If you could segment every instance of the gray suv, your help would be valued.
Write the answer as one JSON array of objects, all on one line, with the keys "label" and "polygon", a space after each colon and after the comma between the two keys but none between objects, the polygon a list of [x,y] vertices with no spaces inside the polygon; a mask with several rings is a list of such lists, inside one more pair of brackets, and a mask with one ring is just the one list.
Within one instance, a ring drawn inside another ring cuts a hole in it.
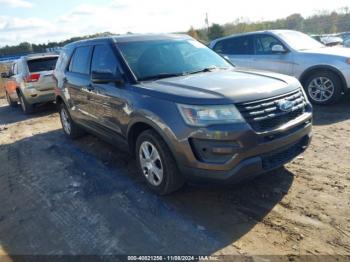
[{"label": "gray suv", "polygon": [[227,182],[234,182],[254,176],[279,167],[291,160],[306,149],[310,142],[312,121],[312,108],[297,79],[280,74],[237,70],[227,61],[204,45],[185,35],[128,35],[82,41],[67,45],[63,48],[54,73],[57,82],[56,99],[64,132],[69,138],[77,138],[86,131],[99,135],[111,143],[129,148],[132,155],[136,156],[138,169],[150,188],[160,194],[167,194],[180,188],[186,180],[203,180]]},{"label": "gray suv", "polygon": [[225,56],[231,61],[239,67],[259,69],[290,75],[298,78],[303,85],[305,89],[310,101],[315,104],[329,104],[337,102],[342,94],[350,90],[350,49],[339,47],[327,47],[307,35],[300,32],[288,30],[272,30],[268,31],[254,32],[226,37],[214,40],[209,46],[218,53]]}]

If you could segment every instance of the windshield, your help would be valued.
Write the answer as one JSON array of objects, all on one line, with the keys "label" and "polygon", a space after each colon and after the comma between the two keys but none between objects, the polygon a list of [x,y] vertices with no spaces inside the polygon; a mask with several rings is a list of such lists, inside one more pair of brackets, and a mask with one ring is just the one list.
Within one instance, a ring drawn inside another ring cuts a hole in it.
[{"label": "windshield", "polygon": [[326,47],[324,45],[307,35],[303,33],[295,31],[285,31],[277,34],[289,45],[294,49],[297,50],[306,50],[320,48]]},{"label": "windshield", "polygon": [[168,77],[212,70],[217,68],[224,69],[232,68],[232,66],[224,59],[213,51],[202,44],[194,40],[158,40],[156,41],[146,41],[134,42],[118,43],[119,48],[126,61],[136,76],[140,81],[164,77]]}]

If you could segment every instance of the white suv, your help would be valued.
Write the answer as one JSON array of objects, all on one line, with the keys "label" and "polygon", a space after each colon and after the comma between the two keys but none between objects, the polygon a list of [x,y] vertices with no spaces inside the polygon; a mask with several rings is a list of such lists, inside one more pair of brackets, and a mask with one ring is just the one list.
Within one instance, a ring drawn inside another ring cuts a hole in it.
[{"label": "white suv", "polygon": [[327,47],[307,35],[300,32],[288,30],[272,30],[266,31],[254,32],[226,37],[214,40],[209,46],[218,53],[228,58],[231,62],[240,67],[271,71],[294,76],[302,83],[311,102],[315,104],[329,104],[337,102],[343,93],[350,90],[350,49],[339,47]]}]

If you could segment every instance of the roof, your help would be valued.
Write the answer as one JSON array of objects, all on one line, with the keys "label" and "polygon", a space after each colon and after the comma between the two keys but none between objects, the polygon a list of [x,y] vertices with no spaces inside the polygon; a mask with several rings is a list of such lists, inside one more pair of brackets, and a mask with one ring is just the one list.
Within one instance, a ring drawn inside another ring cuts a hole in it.
[{"label": "roof", "polygon": [[231,38],[232,37],[244,36],[248,35],[257,34],[272,33],[277,34],[285,32],[289,32],[294,31],[295,33],[295,30],[280,29],[277,29],[273,30],[268,30],[256,31],[243,33],[235,34],[220,38],[216,39],[211,42],[212,44],[217,42],[218,41]]},{"label": "roof", "polygon": [[185,34],[135,34],[131,35],[126,35],[112,37],[115,42],[124,42],[143,41],[162,40],[191,39],[191,37]]},{"label": "roof", "polygon": [[147,41],[158,40],[162,40],[183,39],[192,39],[191,37],[185,34],[128,34],[126,35],[120,35],[105,37],[103,37],[88,39],[77,41],[66,45],[66,48],[67,47],[84,44],[85,43],[90,43],[106,41],[112,41],[116,43],[129,42]]},{"label": "roof", "polygon": [[53,53],[39,53],[35,54],[31,54],[24,56],[22,56],[28,60],[32,60],[44,58],[53,57],[57,57],[60,55]]}]

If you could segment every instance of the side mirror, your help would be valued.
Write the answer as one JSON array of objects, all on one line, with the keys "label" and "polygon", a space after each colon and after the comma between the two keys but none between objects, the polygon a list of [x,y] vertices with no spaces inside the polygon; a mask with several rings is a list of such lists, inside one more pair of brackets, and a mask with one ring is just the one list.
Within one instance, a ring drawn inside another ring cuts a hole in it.
[{"label": "side mirror", "polygon": [[91,79],[92,83],[99,84],[113,83],[122,84],[125,82],[120,74],[114,74],[110,72],[107,72],[93,71],[91,75]]},{"label": "side mirror", "polygon": [[273,45],[271,51],[274,53],[285,53],[287,52],[285,48],[281,45],[276,44],[278,45]]}]

